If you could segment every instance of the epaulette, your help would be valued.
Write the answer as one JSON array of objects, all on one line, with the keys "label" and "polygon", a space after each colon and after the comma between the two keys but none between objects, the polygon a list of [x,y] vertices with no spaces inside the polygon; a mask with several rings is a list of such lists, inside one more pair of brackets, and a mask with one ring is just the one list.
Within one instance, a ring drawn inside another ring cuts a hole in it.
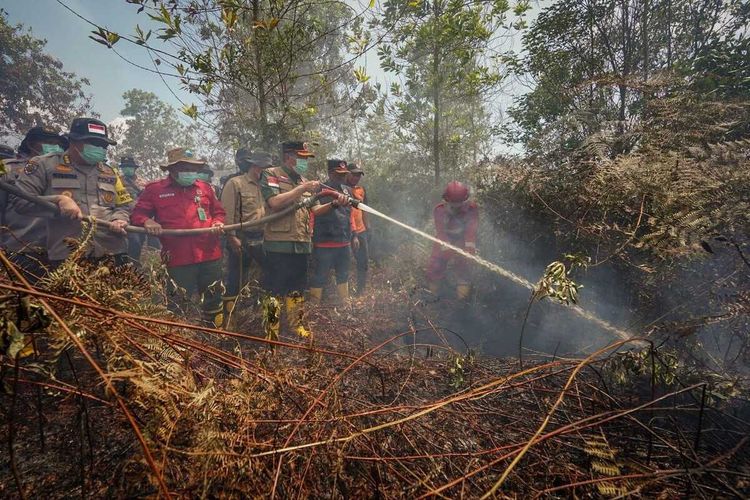
[{"label": "epaulette", "polygon": [[114,175],[116,174],[115,170],[110,166],[106,164],[100,162],[99,167],[99,171],[102,173]]}]

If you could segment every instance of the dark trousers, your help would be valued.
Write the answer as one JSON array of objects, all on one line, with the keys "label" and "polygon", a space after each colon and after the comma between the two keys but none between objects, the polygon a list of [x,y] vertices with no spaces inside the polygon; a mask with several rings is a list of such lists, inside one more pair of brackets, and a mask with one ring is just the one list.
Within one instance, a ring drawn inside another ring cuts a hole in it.
[{"label": "dark trousers", "polygon": [[269,293],[275,296],[285,296],[294,293],[302,294],[307,287],[307,280],[308,262],[309,254],[300,254],[273,252],[266,252],[263,282],[263,288]]},{"label": "dark trousers", "polygon": [[313,250],[313,276],[311,282],[312,288],[322,288],[326,285],[331,270],[335,270],[336,280],[337,284],[342,284],[347,282],[349,277],[349,270],[351,263],[351,250],[349,246],[336,248],[327,248],[315,247]]},{"label": "dark trousers", "polygon": [[225,295],[225,299],[232,300],[238,296],[241,289],[246,284],[253,261],[260,269],[264,269],[265,253],[261,244],[252,245],[243,240],[241,251],[236,253],[228,247],[226,251],[227,257],[227,267],[224,280],[226,290]]},{"label": "dark trousers", "polygon": [[143,246],[147,244],[152,247],[157,249],[161,247],[159,240],[153,236],[140,233],[128,233],[127,237],[128,241],[128,256],[133,263],[138,267],[140,267],[140,260]]},{"label": "dark trousers", "polygon": [[363,232],[357,234],[359,241],[359,249],[353,252],[356,261],[357,279],[356,293],[361,294],[366,288],[367,277],[369,266],[369,232]]},{"label": "dark trousers", "polygon": [[206,315],[212,315],[222,311],[221,301],[223,292],[221,259],[187,265],[167,267],[170,280],[167,289],[168,293],[169,309],[176,313],[184,313],[189,307],[193,295],[197,294],[201,299],[201,311]]},{"label": "dark trousers", "polygon": [[7,255],[8,259],[16,266],[24,277],[30,284],[34,285],[47,274],[50,264],[47,258],[46,252],[9,252]]},{"label": "dark trousers", "polygon": [[128,233],[127,237],[128,245],[128,255],[131,260],[138,266],[140,265],[140,258],[142,250],[142,247],[146,239],[146,235],[138,233]]}]

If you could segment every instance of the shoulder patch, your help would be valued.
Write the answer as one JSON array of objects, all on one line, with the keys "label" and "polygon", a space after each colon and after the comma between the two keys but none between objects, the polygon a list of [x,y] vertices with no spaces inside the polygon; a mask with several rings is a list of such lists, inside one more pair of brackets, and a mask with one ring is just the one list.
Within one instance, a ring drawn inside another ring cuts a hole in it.
[{"label": "shoulder patch", "polygon": [[25,166],[23,170],[24,174],[29,175],[33,174],[37,169],[38,168],[38,164],[37,163],[32,161],[28,161]]}]

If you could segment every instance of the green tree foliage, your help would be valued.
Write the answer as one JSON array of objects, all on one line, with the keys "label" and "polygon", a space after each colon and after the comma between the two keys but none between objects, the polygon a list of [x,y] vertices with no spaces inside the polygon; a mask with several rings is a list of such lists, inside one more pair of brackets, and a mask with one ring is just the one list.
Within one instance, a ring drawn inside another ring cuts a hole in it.
[{"label": "green tree foliage", "polygon": [[583,2],[556,2],[541,13],[524,37],[525,54],[517,70],[534,81],[533,90],[519,99],[511,113],[517,127],[512,137],[549,165],[559,165],[571,151],[579,147],[595,133],[608,138],[610,157],[629,152],[638,146],[649,101],[670,90],[670,86],[689,84],[707,98],[716,98],[719,94],[736,96],[748,89],[748,40],[746,26],[749,16],[747,3],[740,0],[679,2],[672,0],[587,0]]},{"label": "green tree foliage", "polygon": [[[352,108],[358,98],[353,64],[348,60],[347,49],[360,53],[368,42],[357,15],[344,3],[261,0],[151,1],[142,0],[130,2],[143,5],[144,13],[161,26],[155,33],[171,47],[171,51],[153,52],[161,65],[180,77],[181,84],[201,99],[202,107],[188,106],[183,110],[188,115],[210,121],[225,141],[236,145],[248,143],[269,148],[292,136],[314,138],[314,129],[322,124],[331,125],[336,117]],[[137,27],[134,39],[148,48],[152,34]],[[100,43],[111,44],[106,32],[98,36]],[[360,72],[357,76],[365,83],[367,77]]]},{"label": "green tree foliage", "polygon": [[64,71],[62,62],[44,52],[46,41],[36,38],[21,25],[11,26],[8,22],[6,13],[0,9],[0,92],[0,133],[24,133],[30,128],[38,124],[45,124],[66,130],[74,117],[90,114],[90,97],[83,91],[89,82],[85,79],[79,79],[72,73]]},{"label": "green tree foliage", "polygon": [[[418,1],[408,2],[389,0],[383,3],[384,12],[380,24],[388,34],[388,43],[379,45],[378,52],[382,67],[387,71],[400,76],[404,82],[403,87],[395,82],[390,90],[395,102],[395,114],[399,128],[398,132],[414,148],[421,162],[431,162],[435,184],[440,184],[445,162],[453,169],[465,163],[468,152],[475,160],[480,144],[487,139],[488,122],[483,97],[501,81],[497,59],[487,56],[497,32],[505,30],[510,6],[505,0],[490,2],[447,0]],[[521,1],[514,12],[521,17],[529,5]]]},{"label": "green tree foliage", "polygon": [[178,146],[196,148],[192,130],[179,122],[175,109],[161,100],[153,93],[137,89],[130,89],[123,94],[124,106],[120,113],[126,120],[124,124],[116,125],[115,133],[118,137],[119,143],[117,147],[112,149],[113,158],[116,162],[121,155],[132,155],[142,167],[138,174],[149,179],[155,179],[163,176],[163,172],[159,169],[159,165],[165,163],[166,151],[170,148]]}]

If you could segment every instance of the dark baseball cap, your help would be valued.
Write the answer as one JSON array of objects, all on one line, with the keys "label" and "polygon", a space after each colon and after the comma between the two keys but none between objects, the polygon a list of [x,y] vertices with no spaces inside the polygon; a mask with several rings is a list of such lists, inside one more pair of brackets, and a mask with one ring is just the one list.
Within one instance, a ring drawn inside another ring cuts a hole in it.
[{"label": "dark baseball cap", "polygon": [[303,142],[295,141],[285,141],[281,145],[282,154],[289,152],[295,152],[298,156],[305,157],[315,157],[314,153],[308,149],[308,144]]},{"label": "dark baseball cap", "polygon": [[15,158],[15,152],[13,148],[9,146],[4,144],[0,144],[0,159],[11,159]]},{"label": "dark baseball cap", "polygon": [[45,139],[59,141],[63,143],[62,148],[67,150],[69,143],[68,139],[59,131],[55,129],[43,126],[35,126],[28,130],[19,147],[19,152],[26,154],[31,154],[28,143],[32,141],[44,141]]},{"label": "dark baseball cap", "polygon": [[252,153],[250,147],[242,147],[236,151],[235,156],[235,162],[238,166],[244,161],[248,159]]},{"label": "dark baseball cap", "polygon": [[249,156],[247,162],[252,165],[263,168],[268,168],[272,166],[273,162],[271,154],[263,151],[257,151]]},{"label": "dark baseball cap", "polygon": [[342,173],[349,173],[346,162],[344,160],[336,159],[329,159],[327,162],[327,169],[329,172]]},{"label": "dark baseball cap", "polygon": [[108,137],[108,127],[102,121],[92,118],[75,118],[71,124],[70,130],[67,136],[72,140],[80,141],[87,140],[98,140],[106,143],[109,145],[115,145],[118,143]]},{"label": "dark baseball cap", "polygon": [[131,167],[138,168],[141,166],[137,164],[132,156],[125,156],[120,158],[119,162],[119,166],[122,167]]},{"label": "dark baseball cap", "polygon": [[349,172],[353,174],[359,174],[364,175],[364,171],[355,163],[350,162],[348,165]]}]

